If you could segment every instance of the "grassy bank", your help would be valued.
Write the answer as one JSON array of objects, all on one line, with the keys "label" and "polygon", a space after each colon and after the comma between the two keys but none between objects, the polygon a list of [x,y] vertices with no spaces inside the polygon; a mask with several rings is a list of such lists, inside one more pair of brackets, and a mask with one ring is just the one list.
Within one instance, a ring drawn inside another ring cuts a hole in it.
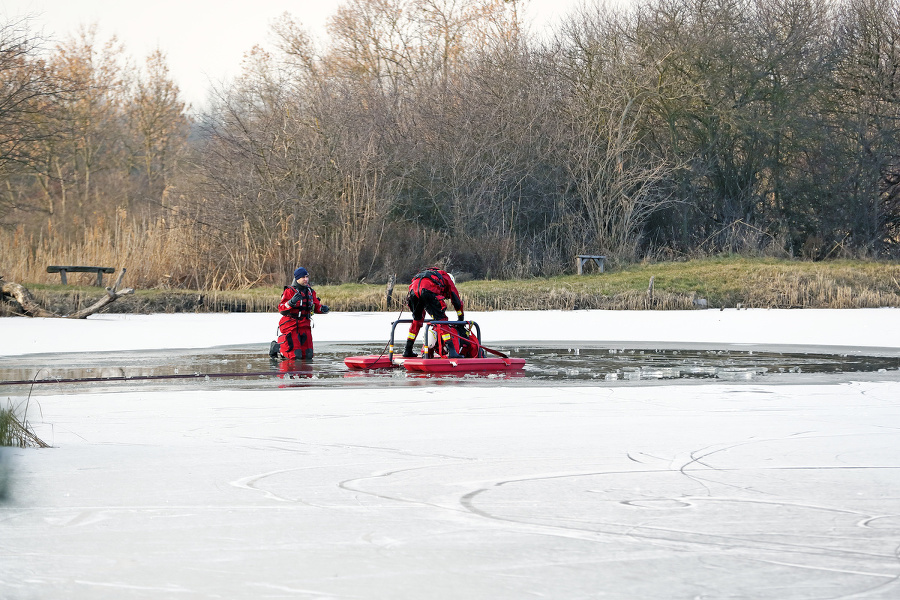
[{"label": "grassy bank", "polygon": [[[900,264],[889,262],[851,261],[812,262],[729,257],[688,261],[640,264],[614,272],[521,280],[497,281],[488,280],[458,282],[467,310],[539,310],[562,309],[666,310],[732,307],[759,308],[863,308],[900,306]],[[139,290],[109,306],[105,312],[136,313],[173,312],[272,312],[275,308],[283,287],[261,287],[250,290],[229,292],[206,292],[183,290]],[[406,283],[397,282],[388,304],[385,284],[348,284],[336,286],[314,286],[321,299],[335,311],[398,311],[405,306]],[[72,312],[97,300],[103,292],[99,288],[55,285],[31,285],[21,281],[44,307],[61,314]],[[9,307],[0,302],[0,310],[9,315]]]}]

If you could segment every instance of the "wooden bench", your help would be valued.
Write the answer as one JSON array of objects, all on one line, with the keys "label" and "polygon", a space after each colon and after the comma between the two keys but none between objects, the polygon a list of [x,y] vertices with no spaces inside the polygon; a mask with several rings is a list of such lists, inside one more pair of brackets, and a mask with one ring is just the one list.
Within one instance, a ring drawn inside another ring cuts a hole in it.
[{"label": "wooden bench", "polygon": [[593,261],[599,268],[600,273],[604,273],[604,264],[606,257],[601,255],[576,255],[576,269],[578,275],[583,275],[583,268],[586,263]]},{"label": "wooden bench", "polygon": [[110,274],[115,272],[115,268],[109,267],[77,266],[47,266],[47,273],[60,273],[62,285],[67,285],[67,272],[79,272],[96,273],[97,277],[96,282],[96,287],[102,287],[102,281],[103,273],[107,273]]}]

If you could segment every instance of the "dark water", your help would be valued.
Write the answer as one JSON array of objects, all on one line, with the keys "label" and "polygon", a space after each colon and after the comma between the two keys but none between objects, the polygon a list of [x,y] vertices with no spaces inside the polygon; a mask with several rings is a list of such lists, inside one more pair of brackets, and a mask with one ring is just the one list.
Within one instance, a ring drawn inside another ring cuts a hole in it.
[{"label": "dark water", "polygon": [[484,385],[583,385],[587,384],[622,385],[651,382],[672,383],[737,382],[801,383],[813,376],[833,382],[863,375],[900,379],[900,356],[854,350],[839,354],[793,351],[772,352],[747,349],[642,349],[553,342],[496,348],[512,356],[527,359],[525,370],[517,373],[449,375],[410,374],[403,370],[352,371],[343,364],[345,356],[382,353],[384,346],[373,344],[317,344],[315,359],[309,363],[287,363],[269,359],[266,348],[246,346],[196,350],[137,351],[82,354],[51,354],[20,357],[0,357],[0,395],[28,392],[37,394],[94,391],[121,391],[139,389],[260,389],[307,386],[320,387],[379,387],[387,385],[473,384]]}]

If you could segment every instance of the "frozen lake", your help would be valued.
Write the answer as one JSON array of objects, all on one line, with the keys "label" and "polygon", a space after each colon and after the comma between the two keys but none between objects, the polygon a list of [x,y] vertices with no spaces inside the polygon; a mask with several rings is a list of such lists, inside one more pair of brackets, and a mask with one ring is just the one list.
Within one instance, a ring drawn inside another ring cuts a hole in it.
[{"label": "frozen lake", "polygon": [[[229,376],[274,368],[257,344],[239,343],[208,348],[24,354],[0,357],[1,378],[106,377],[169,374],[176,368],[223,377],[0,386],[7,403],[27,404],[34,430],[54,448],[11,450],[13,494],[0,508],[0,598],[6,600],[159,598],[485,600],[552,599],[892,599],[900,597],[900,383],[897,366],[897,318],[893,315],[868,337],[858,322],[842,328],[862,343],[822,337],[816,344],[793,341],[763,313],[754,315],[753,326],[777,331],[779,342],[761,347],[690,341],[620,347],[607,341],[499,343],[495,346],[530,361],[520,377],[410,377],[400,372],[350,376],[341,361],[348,354],[375,352],[382,346],[323,339],[311,369],[291,375]],[[825,330],[796,310],[789,321],[816,332]]]},{"label": "frozen lake", "polygon": [[348,355],[385,353],[384,344],[319,343],[313,362],[284,363],[269,358],[261,347],[250,345],[211,349],[119,351],[110,353],[46,354],[0,358],[0,390],[27,389],[34,394],[85,391],[123,391],[143,389],[269,389],[289,384],[317,387],[428,385],[428,381],[499,386],[520,385],[581,385],[598,382],[629,384],[652,381],[753,381],[771,383],[795,383],[808,380],[804,375],[830,375],[833,382],[865,374],[880,373],[882,377],[900,376],[900,352],[848,349],[835,353],[823,348],[698,348],[684,347],[634,348],[620,343],[548,342],[507,345],[498,350],[527,360],[525,369],[516,373],[452,375],[441,376],[407,373],[404,369],[360,371],[349,370],[342,361]]}]

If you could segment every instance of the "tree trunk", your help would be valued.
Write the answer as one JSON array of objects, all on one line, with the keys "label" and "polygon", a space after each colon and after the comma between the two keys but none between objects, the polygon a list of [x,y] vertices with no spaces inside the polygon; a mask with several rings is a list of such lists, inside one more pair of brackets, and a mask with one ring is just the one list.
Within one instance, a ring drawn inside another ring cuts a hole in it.
[{"label": "tree trunk", "polygon": [[117,290],[126,271],[123,267],[114,285],[106,288],[106,296],[102,297],[92,305],[69,315],[59,315],[43,308],[37,303],[30,292],[23,286],[15,282],[8,282],[0,280],[0,298],[4,299],[8,296],[18,303],[22,310],[22,315],[32,317],[83,319],[92,314],[96,313],[109,304],[123,296],[134,293],[134,289],[128,288],[118,291]]}]

